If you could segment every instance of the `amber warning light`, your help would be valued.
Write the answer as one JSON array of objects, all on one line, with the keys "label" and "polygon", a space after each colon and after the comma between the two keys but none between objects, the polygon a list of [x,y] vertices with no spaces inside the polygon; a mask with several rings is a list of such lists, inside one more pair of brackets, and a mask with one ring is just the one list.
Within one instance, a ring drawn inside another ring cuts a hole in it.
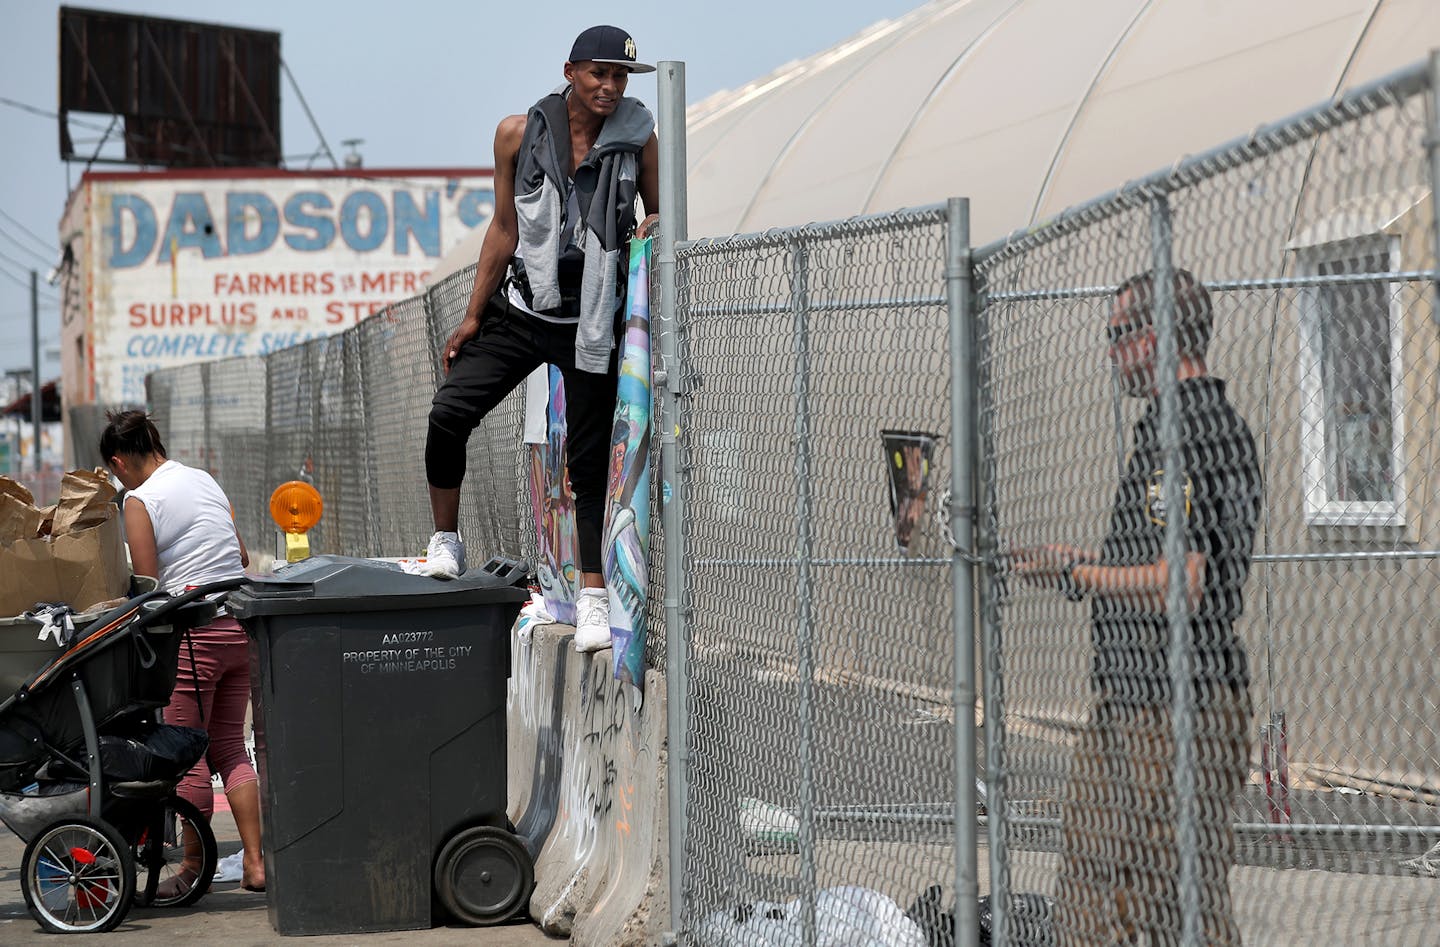
[{"label": "amber warning light", "polygon": [[310,554],[308,539],[305,534],[320,521],[323,511],[323,502],[319,493],[312,485],[302,481],[290,481],[282,484],[273,491],[270,500],[270,512],[273,520],[285,536],[285,561],[294,562],[307,558]]}]

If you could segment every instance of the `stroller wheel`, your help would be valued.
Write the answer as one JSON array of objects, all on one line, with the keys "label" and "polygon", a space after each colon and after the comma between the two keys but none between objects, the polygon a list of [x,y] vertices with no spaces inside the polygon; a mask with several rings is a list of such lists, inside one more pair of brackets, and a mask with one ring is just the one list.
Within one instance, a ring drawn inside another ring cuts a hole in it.
[{"label": "stroller wheel", "polygon": [[22,889],[27,908],[44,929],[58,933],[107,932],[119,925],[129,911],[134,897],[134,866],[130,849],[116,829],[102,821],[79,816],[55,821],[38,832],[24,850],[21,869]]},{"label": "stroller wheel", "polygon": [[134,859],[136,867],[136,899],[142,906],[170,908],[191,906],[208,892],[218,863],[217,844],[209,823],[194,804],[177,796],[170,796],[158,807],[134,847]]}]

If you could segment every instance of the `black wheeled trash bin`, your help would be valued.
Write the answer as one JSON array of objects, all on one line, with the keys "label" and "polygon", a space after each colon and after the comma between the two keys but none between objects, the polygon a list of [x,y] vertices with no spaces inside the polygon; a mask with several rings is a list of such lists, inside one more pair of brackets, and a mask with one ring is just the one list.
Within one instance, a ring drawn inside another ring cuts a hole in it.
[{"label": "black wheeled trash bin", "polygon": [[499,923],[525,910],[533,885],[533,865],[523,844],[511,833],[506,814],[506,682],[510,672],[510,630],[527,595],[525,565],[498,558],[452,582],[407,575],[391,562],[320,555],[250,582],[229,596],[228,606],[250,633],[255,737],[260,776],[269,918],[282,936],[429,928],[437,904],[461,923]]}]

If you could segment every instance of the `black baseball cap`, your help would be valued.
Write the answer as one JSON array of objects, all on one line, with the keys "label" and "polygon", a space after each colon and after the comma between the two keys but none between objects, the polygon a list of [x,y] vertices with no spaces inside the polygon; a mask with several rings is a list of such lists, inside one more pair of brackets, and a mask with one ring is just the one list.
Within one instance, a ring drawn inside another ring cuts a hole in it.
[{"label": "black baseball cap", "polygon": [[655,71],[654,66],[636,62],[636,44],[627,32],[617,27],[608,25],[598,25],[585,30],[575,39],[568,61],[573,62],[592,61],[626,66],[633,73],[647,73]]}]

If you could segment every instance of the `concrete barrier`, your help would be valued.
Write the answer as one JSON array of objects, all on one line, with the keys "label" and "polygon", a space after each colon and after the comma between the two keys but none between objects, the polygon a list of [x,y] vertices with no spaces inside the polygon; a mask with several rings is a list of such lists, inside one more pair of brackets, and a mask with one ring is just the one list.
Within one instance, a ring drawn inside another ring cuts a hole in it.
[{"label": "concrete barrier", "polygon": [[563,700],[568,684],[573,630],[568,626],[544,626],[546,633],[529,635],[513,642],[507,725],[508,814],[518,836],[524,841],[532,859],[538,857],[557,817],[564,757],[562,736]]},{"label": "concrete barrier", "polygon": [[662,933],[669,928],[666,705],[665,680],[658,671],[648,671],[645,678],[644,704],[626,713],[622,725],[609,742],[607,764],[614,767],[615,779],[607,784],[613,791],[609,817],[598,820],[597,850],[609,853],[608,864],[594,898],[574,919],[571,944],[599,946],[657,944]]},{"label": "concrete barrier", "polygon": [[536,887],[530,902],[531,917],[548,935],[569,936],[576,945],[655,945],[668,924],[666,752],[666,708],[664,678],[656,671],[647,672],[644,702],[635,708],[635,690],[613,679],[610,652],[584,656],[573,652],[571,626],[551,625],[535,628],[529,642],[514,644],[509,717],[509,775],[511,819],[536,860]]}]

